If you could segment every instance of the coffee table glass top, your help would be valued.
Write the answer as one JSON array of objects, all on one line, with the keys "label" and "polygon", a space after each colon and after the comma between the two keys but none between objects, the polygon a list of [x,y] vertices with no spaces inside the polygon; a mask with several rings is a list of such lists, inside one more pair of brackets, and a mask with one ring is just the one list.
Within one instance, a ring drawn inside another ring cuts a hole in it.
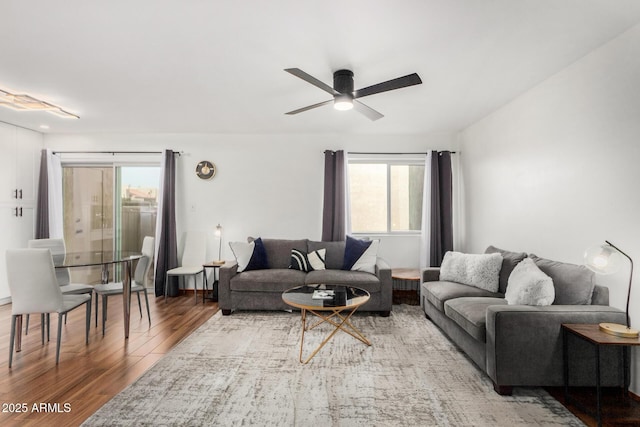
[{"label": "coffee table glass top", "polygon": [[293,288],[285,291],[282,296],[283,301],[289,305],[297,308],[313,310],[335,310],[337,306],[343,309],[348,308],[357,307],[367,302],[371,296],[366,290],[351,286],[332,284],[312,284]]}]

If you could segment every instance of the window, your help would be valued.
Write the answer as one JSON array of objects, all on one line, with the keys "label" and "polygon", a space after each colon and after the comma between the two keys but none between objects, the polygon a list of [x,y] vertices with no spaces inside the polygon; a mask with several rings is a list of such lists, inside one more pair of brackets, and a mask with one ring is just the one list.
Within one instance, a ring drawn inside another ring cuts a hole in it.
[{"label": "window", "polygon": [[424,158],[412,160],[382,160],[360,159],[355,158],[349,160],[348,168],[350,212],[352,233],[415,233],[421,231],[424,178]]}]

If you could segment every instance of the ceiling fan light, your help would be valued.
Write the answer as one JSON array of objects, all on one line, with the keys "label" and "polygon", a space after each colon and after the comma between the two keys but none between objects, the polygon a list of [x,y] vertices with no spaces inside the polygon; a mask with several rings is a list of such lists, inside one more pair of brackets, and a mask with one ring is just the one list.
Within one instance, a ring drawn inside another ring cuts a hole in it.
[{"label": "ceiling fan light", "polygon": [[343,111],[351,110],[353,107],[353,101],[351,97],[347,95],[336,95],[335,98],[334,103],[334,107],[336,110]]}]

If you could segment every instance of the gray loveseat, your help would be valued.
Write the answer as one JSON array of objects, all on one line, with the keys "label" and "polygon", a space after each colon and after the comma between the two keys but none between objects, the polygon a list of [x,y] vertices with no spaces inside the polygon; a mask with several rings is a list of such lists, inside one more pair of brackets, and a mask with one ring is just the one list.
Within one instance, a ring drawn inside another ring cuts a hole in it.
[{"label": "gray loveseat", "polygon": [[[342,270],[346,242],[321,242],[308,240],[262,239],[267,257],[269,269],[244,271],[237,273],[237,262],[228,262],[220,268],[218,295],[218,302],[223,315],[229,315],[234,310],[279,310],[292,309],[282,301],[282,293],[287,289],[308,284],[341,284],[354,286],[367,290],[371,295],[371,299],[358,310],[378,312],[387,317],[392,309],[392,288],[391,269],[385,261],[378,257],[375,268],[375,274],[361,271],[350,271]],[[289,268],[292,249],[308,253],[326,248],[326,269],[306,272]]]},{"label": "gray loveseat", "polygon": [[[593,273],[584,267],[547,260],[531,255],[538,267],[553,279],[556,292],[554,304],[546,306],[509,305],[504,298],[510,272],[528,254],[505,251],[489,246],[487,253],[501,252],[503,259],[498,292],[494,293],[472,286],[439,279],[440,268],[428,268],[422,272],[421,304],[427,317],[443,331],[493,382],[495,391],[501,394],[511,394],[513,386],[561,386],[563,382],[563,355],[561,323],[581,323],[596,324],[602,322],[626,323],[625,312],[609,306],[608,288],[595,285]],[[570,386],[591,386],[595,384],[595,360],[593,347],[578,339],[570,339]],[[622,386],[620,353],[614,348],[604,348],[601,352],[603,386]],[[586,296],[587,300],[579,301]]]}]

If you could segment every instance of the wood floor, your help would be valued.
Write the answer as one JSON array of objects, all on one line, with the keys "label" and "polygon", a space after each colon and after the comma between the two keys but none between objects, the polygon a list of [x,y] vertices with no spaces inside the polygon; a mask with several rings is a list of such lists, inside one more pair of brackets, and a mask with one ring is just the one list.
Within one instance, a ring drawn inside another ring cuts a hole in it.
[{"label": "wood floor", "polygon": [[[51,342],[41,345],[39,319],[32,319],[29,334],[23,337],[22,352],[14,354],[13,368],[8,368],[10,305],[0,306],[0,406],[0,426],[37,426],[48,425],[75,426],[80,424],[112,397],[134,381],[174,346],[205,322],[218,311],[218,304],[208,301],[203,305],[201,298],[195,306],[193,293],[168,299],[167,305],[162,298],[150,298],[152,325],[148,325],[145,314],[141,319],[133,296],[130,339],[124,340],[122,313],[122,299],[118,296],[109,298],[109,316],[105,337],[101,333],[101,328],[92,326],[89,346],[84,344],[84,309],[80,308],[71,313],[64,328],[59,366],[55,366],[55,329],[58,320],[52,319]],[[640,426],[640,402],[634,401],[621,402],[618,396],[608,396],[604,401],[605,426]],[[589,426],[597,426],[594,418],[571,406],[570,410]],[[547,389],[555,398],[562,402],[562,388]],[[588,391],[583,393],[585,399],[591,398]]]},{"label": "wood floor", "polygon": [[[208,301],[203,305],[201,297],[194,305],[194,295],[189,294],[169,299],[166,305],[163,298],[150,297],[152,323],[150,328],[142,301],[144,317],[140,319],[135,294],[132,298],[132,314],[129,340],[124,339],[121,296],[113,296],[109,298],[107,329],[104,338],[100,327],[94,328],[93,312],[89,344],[85,345],[84,306],[70,313],[67,323],[63,328],[60,362],[56,367],[55,361],[57,316],[52,316],[51,341],[41,346],[40,324],[39,316],[32,316],[28,335],[23,335],[22,352],[14,354],[13,365],[9,370],[8,363],[11,305],[0,306],[0,426],[39,426],[48,425],[71,426],[79,425],[106,402],[141,375],[174,346],[217,312],[218,304]],[[16,412],[23,409],[27,412]]]}]

